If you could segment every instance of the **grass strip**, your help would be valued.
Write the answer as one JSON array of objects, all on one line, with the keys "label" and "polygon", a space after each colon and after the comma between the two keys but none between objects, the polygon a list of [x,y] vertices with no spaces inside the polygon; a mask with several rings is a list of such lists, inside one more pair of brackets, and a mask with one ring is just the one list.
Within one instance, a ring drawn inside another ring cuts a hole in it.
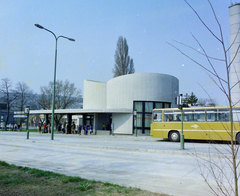
[{"label": "grass strip", "polygon": [[0,161],[0,195],[15,195],[28,196],[32,195],[39,196],[66,195],[97,196],[106,196],[104,195],[115,196],[126,195],[133,196],[137,195],[142,196],[169,196],[165,194],[155,193],[139,189],[139,188],[126,187],[106,182],[102,182],[93,180],[87,180],[79,177],[73,176],[68,176],[61,174],[48,171],[39,170],[39,169],[25,167],[9,164],[3,161]]}]

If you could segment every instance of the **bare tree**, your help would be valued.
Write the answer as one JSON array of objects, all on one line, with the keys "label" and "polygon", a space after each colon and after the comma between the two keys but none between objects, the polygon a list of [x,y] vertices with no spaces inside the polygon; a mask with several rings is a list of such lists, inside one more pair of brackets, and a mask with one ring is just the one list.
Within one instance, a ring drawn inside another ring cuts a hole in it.
[{"label": "bare tree", "polygon": [[211,99],[205,98],[199,98],[197,104],[199,106],[210,106],[208,107],[213,106],[217,106],[217,101],[215,99],[209,98]]},{"label": "bare tree", "polygon": [[[15,92],[17,96],[17,100],[16,98],[13,104],[14,110],[20,111],[24,111],[24,110],[26,106],[30,106],[31,109],[37,109],[36,104],[36,94],[33,93],[33,89],[32,91],[29,86],[24,82],[18,82],[16,85]],[[24,120],[23,118],[20,118],[20,122],[21,126]]]},{"label": "bare tree", "polygon": [[16,85],[16,90],[15,90],[17,95],[18,95],[16,100],[15,101],[16,103],[15,108],[16,108],[20,111],[24,111],[24,109],[27,105],[31,105],[31,104],[35,98],[33,91],[33,90],[30,89],[28,85],[24,82],[18,82]]},{"label": "bare tree", "polygon": [[[199,20],[208,31],[212,35],[213,39],[217,40],[221,47],[220,54],[223,54],[221,59],[210,56],[201,44],[199,40],[192,34],[193,39],[194,39],[203,52],[200,52],[196,49],[186,44],[177,41],[177,43],[188,48],[192,49],[207,59],[208,64],[204,65],[197,61],[192,57],[187,54],[177,47],[169,43],[172,46],[180,52],[185,56],[204,69],[218,87],[223,93],[226,97],[228,101],[230,113],[230,129],[226,128],[226,132],[230,135],[231,140],[228,149],[230,157],[222,154],[221,158],[225,160],[224,162],[220,158],[217,162],[210,156],[208,160],[205,160],[209,165],[204,164],[204,168],[207,169],[207,173],[201,172],[202,175],[214,194],[217,195],[221,194],[226,195],[233,195],[238,196],[238,184],[239,174],[238,167],[240,163],[238,159],[237,160],[239,147],[235,141],[235,129],[233,121],[233,105],[231,91],[234,87],[240,83],[239,79],[235,83],[231,84],[230,79],[230,71],[233,66],[233,62],[239,52],[240,44],[237,48],[234,56],[231,60],[227,57],[230,49],[234,43],[230,43],[230,47],[227,47],[225,43],[222,28],[220,22],[219,22],[214,9],[210,1],[208,0],[211,9],[217,25],[218,25],[218,33],[215,33],[202,19],[195,9],[189,4],[187,0],[184,0],[187,4],[193,11],[196,15]],[[221,76],[214,65],[213,61],[218,61],[218,65],[224,66],[226,71],[225,75]],[[217,186],[217,191],[208,180],[208,179],[210,173],[214,179]],[[221,148],[214,147],[221,153]],[[239,36],[239,28],[236,36]],[[229,174],[229,167],[231,172]],[[210,68],[207,67],[210,66]]]},{"label": "bare tree", "polygon": [[130,59],[130,57],[128,54],[128,46],[126,38],[123,38],[121,35],[118,39],[117,46],[117,48],[115,52],[115,64],[113,70],[114,77],[120,76],[122,75],[131,74],[135,72],[134,66],[133,59]]},{"label": "bare tree", "polygon": [[7,116],[5,126],[5,130],[8,123],[10,114],[10,111],[13,106],[14,101],[18,98],[18,94],[10,87],[12,87],[12,83],[9,78],[4,78],[3,80],[2,78],[2,83],[0,89],[0,91],[2,95],[1,100],[7,104]]},{"label": "bare tree", "polygon": [[[81,95],[81,90],[77,89],[74,84],[75,83],[71,83],[67,80],[64,82],[60,80],[59,80],[57,81],[56,82],[55,101],[55,109],[64,109],[72,107],[75,104],[80,101]],[[44,86],[40,87],[41,93],[41,95],[38,101],[38,102],[42,109],[51,109],[52,106],[52,102],[53,82],[49,82],[48,86]],[[57,127],[62,117],[62,115],[55,115],[54,117]]]}]

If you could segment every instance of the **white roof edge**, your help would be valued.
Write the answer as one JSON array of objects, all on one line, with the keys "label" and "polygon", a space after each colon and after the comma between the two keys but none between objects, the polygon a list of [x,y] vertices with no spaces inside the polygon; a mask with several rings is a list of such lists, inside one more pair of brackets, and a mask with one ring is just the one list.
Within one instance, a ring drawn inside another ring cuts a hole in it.
[{"label": "white roof edge", "polygon": [[[74,114],[91,113],[133,113],[133,111],[132,109],[122,108],[121,109],[115,108],[105,108],[101,109],[57,109],[53,112],[56,114]],[[52,112],[52,110],[30,110],[30,114],[51,114]]]}]

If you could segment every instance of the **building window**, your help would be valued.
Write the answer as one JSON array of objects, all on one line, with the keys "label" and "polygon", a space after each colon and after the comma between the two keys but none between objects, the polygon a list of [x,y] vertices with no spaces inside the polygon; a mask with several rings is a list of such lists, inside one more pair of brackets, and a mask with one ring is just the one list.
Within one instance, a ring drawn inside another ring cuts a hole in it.
[{"label": "building window", "polygon": [[152,114],[145,114],[145,119],[144,126],[145,128],[149,128],[151,124],[152,118]]},{"label": "building window", "polygon": [[141,127],[142,125],[142,114],[141,113],[137,113],[137,127]]},{"label": "building window", "polygon": [[0,103],[0,110],[7,110],[7,104],[3,103]]},{"label": "building window", "polygon": [[142,134],[146,134],[150,133],[150,128],[152,117],[152,110],[155,108],[169,108],[171,107],[171,103],[162,102],[158,102],[140,101],[134,101],[133,106],[134,106],[132,110],[137,111],[137,125],[135,128],[135,123],[133,123],[133,131],[134,133],[136,127],[138,131],[137,132]]},{"label": "building window", "polygon": [[171,108],[171,104],[169,103],[164,103],[164,108]]},{"label": "building window", "polygon": [[156,102],[155,104],[155,108],[158,109],[164,108],[163,107],[163,103]]},{"label": "building window", "polygon": [[143,112],[142,111],[143,106],[142,108],[142,102],[134,102],[134,110],[139,112]]},{"label": "building window", "polygon": [[153,108],[153,102],[145,102],[145,112],[152,112]]}]

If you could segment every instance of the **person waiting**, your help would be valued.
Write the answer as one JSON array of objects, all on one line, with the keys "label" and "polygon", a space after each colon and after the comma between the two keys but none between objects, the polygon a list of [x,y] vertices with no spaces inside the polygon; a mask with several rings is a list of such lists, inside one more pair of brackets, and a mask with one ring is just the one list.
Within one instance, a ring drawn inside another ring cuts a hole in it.
[{"label": "person waiting", "polygon": [[61,126],[62,133],[65,133],[65,127],[63,122]]},{"label": "person waiting", "polygon": [[103,130],[107,129],[106,128],[106,126],[103,122],[102,129]]},{"label": "person waiting", "polygon": [[75,131],[76,127],[75,122],[73,122],[71,129],[72,127],[72,134],[75,134],[76,133],[76,129]]},{"label": "person waiting", "polygon": [[78,129],[78,134],[81,135],[82,126],[79,124]]}]

